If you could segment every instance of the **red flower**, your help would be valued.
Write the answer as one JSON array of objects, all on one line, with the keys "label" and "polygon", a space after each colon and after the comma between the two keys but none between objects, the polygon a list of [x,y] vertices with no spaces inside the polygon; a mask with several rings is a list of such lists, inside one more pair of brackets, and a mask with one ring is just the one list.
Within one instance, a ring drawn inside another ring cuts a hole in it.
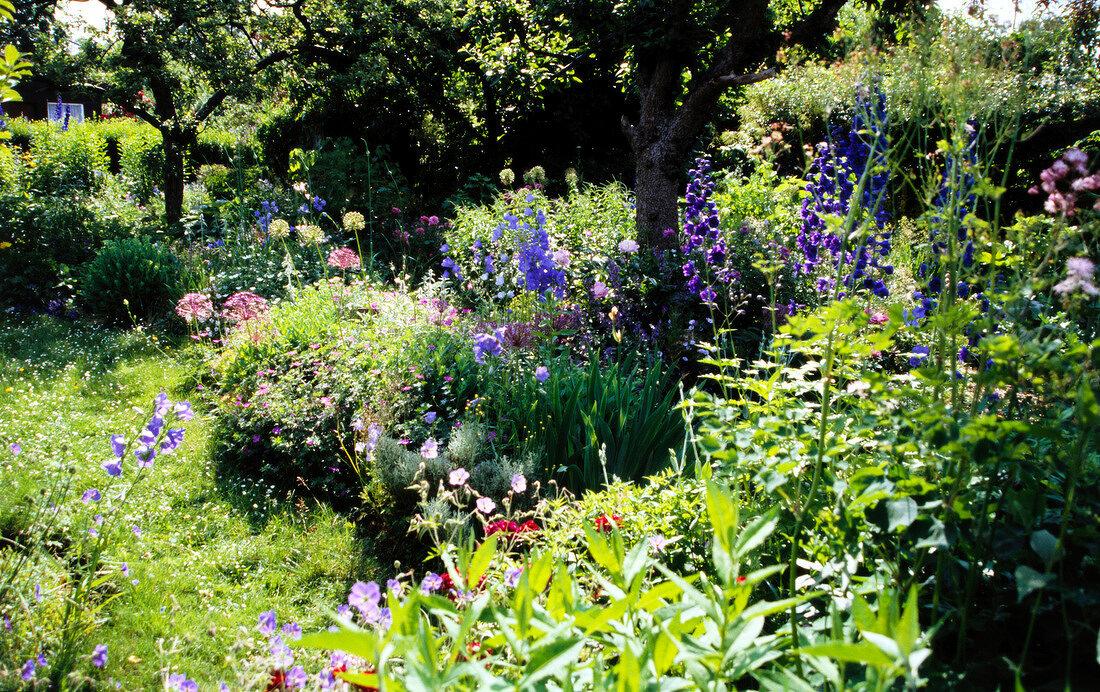
[{"label": "red flower", "polygon": [[540,530],[540,526],[532,520],[526,520],[516,531],[520,533],[531,532],[536,532]]},{"label": "red flower", "polygon": [[739,576],[735,579],[737,584],[742,584],[746,582],[747,578],[744,576]]},{"label": "red flower", "polygon": [[620,515],[614,514],[609,516],[605,514],[598,517],[595,521],[595,526],[598,531],[603,532],[608,532],[612,530],[612,525],[622,527],[623,523],[623,519]]},{"label": "red flower", "polygon": [[[352,688],[358,692],[378,692],[378,688],[373,686],[355,684],[353,683],[348,683]],[[339,680],[338,674],[341,673],[347,672],[347,666],[342,664],[342,665],[331,668],[332,675]],[[374,668],[369,667],[361,672],[365,674],[370,674],[375,673]]]},{"label": "red flower", "polygon": [[273,692],[285,689],[285,674],[280,668],[272,672],[270,680],[265,692]]}]

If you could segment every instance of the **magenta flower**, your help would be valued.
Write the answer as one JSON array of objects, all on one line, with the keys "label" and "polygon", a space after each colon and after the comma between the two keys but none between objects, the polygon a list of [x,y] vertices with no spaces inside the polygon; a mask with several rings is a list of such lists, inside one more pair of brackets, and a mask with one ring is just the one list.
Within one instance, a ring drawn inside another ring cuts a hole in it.
[{"label": "magenta flower", "polygon": [[263,317],[269,311],[269,304],[267,300],[251,292],[243,291],[230,296],[224,304],[223,316],[233,324],[238,324]]}]

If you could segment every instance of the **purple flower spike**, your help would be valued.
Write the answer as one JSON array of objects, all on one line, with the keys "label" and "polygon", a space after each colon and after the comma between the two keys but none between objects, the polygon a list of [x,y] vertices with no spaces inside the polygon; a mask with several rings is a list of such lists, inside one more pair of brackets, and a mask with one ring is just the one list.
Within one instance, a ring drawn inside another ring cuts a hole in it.
[{"label": "purple flower spike", "polygon": [[85,503],[92,502],[98,502],[101,498],[101,494],[96,488],[90,488],[84,492],[80,500]]},{"label": "purple flower spike", "polygon": [[183,441],[185,429],[169,429],[166,434],[165,438],[161,443],[160,448],[160,452],[165,454],[170,453],[176,449]]},{"label": "purple flower spike", "polygon": [[28,659],[22,668],[22,679],[29,682],[33,680],[35,676],[35,671],[36,665],[34,659]]},{"label": "purple flower spike", "polygon": [[91,660],[92,663],[95,667],[100,668],[104,667],[107,661],[108,646],[99,643],[94,649]]},{"label": "purple flower spike", "polygon": [[101,467],[112,477],[121,475],[122,469],[121,461],[117,459],[106,461],[101,463]]},{"label": "purple flower spike", "polygon": [[111,435],[111,444],[112,452],[120,459],[124,456],[126,446],[125,439],[122,435]]}]

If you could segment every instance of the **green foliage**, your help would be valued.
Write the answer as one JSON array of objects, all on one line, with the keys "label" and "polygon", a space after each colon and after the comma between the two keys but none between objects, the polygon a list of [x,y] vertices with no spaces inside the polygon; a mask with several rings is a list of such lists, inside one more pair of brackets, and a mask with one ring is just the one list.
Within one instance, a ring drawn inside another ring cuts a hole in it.
[{"label": "green foliage", "polygon": [[587,366],[573,367],[564,362],[556,363],[534,410],[530,427],[539,431],[533,440],[545,453],[544,469],[547,476],[563,479],[565,486],[577,492],[597,489],[613,478],[639,482],[665,468],[683,445],[685,430],[683,418],[673,407],[678,393],[656,363],[646,363],[640,359],[608,363],[591,356]]},{"label": "green foliage", "polygon": [[130,317],[142,320],[162,317],[180,296],[181,267],[175,255],[169,250],[144,239],[125,238],[107,244],[86,269],[80,283],[81,296],[91,311],[117,323],[129,321]]},{"label": "green foliage", "polygon": [[[628,542],[629,529],[602,531],[587,520],[579,524],[556,523],[546,528],[550,536],[563,529],[575,538],[566,546],[534,548],[527,556],[501,555],[496,535],[476,548],[443,549],[451,582],[470,593],[456,603],[415,590],[403,597],[391,592],[386,600],[394,622],[383,630],[342,627],[340,631],[312,635],[302,640],[305,647],[343,650],[363,660],[363,669],[341,675],[346,681],[380,687],[411,682],[428,688],[469,689],[499,688],[524,689],[585,686],[594,689],[710,689],[723,681],[751,679],[772,689],[812,689],[800,666],[796,668],[785,656],[804,657],[816,676],[822,674],[834,685],[845,678],[832,661],[857,661],[865,666],[867,682],[839,683],[848,689],[884,689],[899,677],[915,674],[923,656],[917,653],[922,642],[913,598],[898,618],[896,599],[880,596],[877,613],[861,600],[860,626],[871,645],[861,648],[820,641],[836,650],[803,654],[793,650],[793,638],[768,624],[779,614],[805,599],[766,600],[757,596],[783,568],[775,565],[752,570],[745,564],[777,528],[773,512],[740,524],[733,499],[726,488],[709,483],[705,488],[707,513],[717,520],[709,537],[715,562],[724,566],[716,579],[704,574],[685,578],[667,568],[649,541]],[[510,585],[499,582],[511,564],[509,572]],[[887,656],[881,649],[896,650],[901,656]]]}]

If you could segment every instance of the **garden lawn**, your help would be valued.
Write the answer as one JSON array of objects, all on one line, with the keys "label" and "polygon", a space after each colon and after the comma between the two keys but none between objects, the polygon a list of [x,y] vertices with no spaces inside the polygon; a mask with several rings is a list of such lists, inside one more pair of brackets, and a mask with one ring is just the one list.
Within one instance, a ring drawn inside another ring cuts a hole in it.
[{"label": "garden lawn", "polygon": [[[119,594],[91,617],[84,655],[99,643],[108,645],[107,665],[95,670],[86,656],[78,660],[76,669],[102,680],[113,678],[125,689],[154,689],[168,671],[184,673],[208,690],[252,656],[254,627],[261,611],[276,609],[280,622],[298,620],[306,631],[322,629],[354,580],[372,578],[376,565],[358,549],[353,527],[344,517],[301,501],[289,507],[264,487],[217,488],[207,446],[207,421],[196,399],[180,393],[188,389],[178,349],[141,330],[121,332],[39,316],[0,317],[0,532],[14,536],[28,516],[26,498],[37,496],[56,474],[73,474],[66,502],[49,536],[57,542],[46,557],[22,570],[16,584],[25,605],[3,605],[14,626],[0,645],[0,690],[18,683],[19,667],[54,637],[64,594],[66,551],[75,525],[98,505],[79,501],[87,487],[106,488],[110,480],[99,464],[111,458],[109,437],[113,432],[131,435],[143,425],[151,401],[160,390],[174,399],[190,398],[197,406],[182,445],[171,455],[160,455],[123,510],[121,537],[103,559],[110,573],[108,592]],[[45,610],[28,619],[20,607]],[[42,599],[33,597],[37,585]]]}]

